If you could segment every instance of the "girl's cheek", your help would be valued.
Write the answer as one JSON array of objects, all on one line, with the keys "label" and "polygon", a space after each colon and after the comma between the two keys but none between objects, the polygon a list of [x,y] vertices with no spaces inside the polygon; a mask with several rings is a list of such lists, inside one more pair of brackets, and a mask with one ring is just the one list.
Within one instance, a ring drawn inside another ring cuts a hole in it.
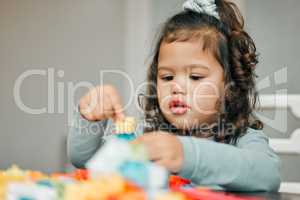
[{"label": "girl's cheek", "polygon": [[221,97],[221,95],[219,87],[215,85],[216,84],[209,82],[205,82],[207,83],[202,83],[195,87],[193,91],[194,91],[192,97],[193,107],[195,110],[196,111],[202,114],[214,114],[217,112],[216,108],[216,104]]},{"label": "girl's cheek", "polygon": [[197,113],[205,115],[209,115],[216,114],[218,111],[216,107],[217,101],[218,103],[217,99],[202,99],[195,103],[193,107],[194,109]]},{"label": "girl's cheek", "polygon": [[158,84],[157,87],[157,97],[159,102],[160,108],[164,113],[168,111],[168,100],[169,100],[171,96],[168,91],[169,91],[169,90],[168,86],[164,84],[165,85],[162,85]]},{"label": "girl's cheek", "polygon": [[171,84],[169,83],[164,83],[158,82],[157,87],[157,92],[158,98],[163,98],[167,96],[168,96],[172,95],[170,94],[171,88]]}]

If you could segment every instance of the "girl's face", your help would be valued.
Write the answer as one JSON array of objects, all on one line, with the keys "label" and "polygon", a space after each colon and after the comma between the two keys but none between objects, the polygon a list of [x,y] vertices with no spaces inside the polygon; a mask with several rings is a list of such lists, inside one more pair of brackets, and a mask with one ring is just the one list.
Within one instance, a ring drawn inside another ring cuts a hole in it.
[{"label": "girl's face", "polygon": [[190,41],[186,42],[177,42],[167,43],[163,42],[160,48],[158,63],[157,86],[158,100],[160,108],[165,118],[178,129],[187,130],[200,125],[211,124],[217,120],[217,114],[220,108],[220,101],[223,96],[224,90],[224,72],[222,67],[210,51],[205,51],[203,50],[201,41]]}]

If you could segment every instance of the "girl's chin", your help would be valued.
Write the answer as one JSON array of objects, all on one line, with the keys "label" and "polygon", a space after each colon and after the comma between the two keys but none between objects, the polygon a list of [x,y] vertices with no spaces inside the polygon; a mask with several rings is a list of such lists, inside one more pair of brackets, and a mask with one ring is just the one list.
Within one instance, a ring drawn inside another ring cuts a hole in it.
[{"label": "girl's chin", "polygon": [[193,121],[193,119],[190,119],[186,117],[175,117],[177,118],[173,118],[167,121],[170,121],[177,129],[184,130],[188,130],[190,129],[199,123],[198,121]]}]

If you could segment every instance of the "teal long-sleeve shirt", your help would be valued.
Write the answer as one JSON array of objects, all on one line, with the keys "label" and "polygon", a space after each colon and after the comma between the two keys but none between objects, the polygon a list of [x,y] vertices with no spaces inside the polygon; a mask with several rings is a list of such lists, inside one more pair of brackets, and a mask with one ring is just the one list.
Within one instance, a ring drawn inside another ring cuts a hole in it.
[{"label": "teal long-sleeve shirt", "polygon": [[[184,151],[184,164],[178,175],[191,180],[194,184],[232,191],[254,192],[255,191],[278,191],[280,184],[280,160],[268,144],[268,138],[264,135],[262,131],[249,128],[244,136],[238,139],[236,145],[225,144],[212,141],[208,139],[204,139],[187,136],[178,136]],[[83,168],[85,164],[104,143],[106,138],[111,130],[112,121],[106,120],[95,122],[91,122],[86,120],[76,111],[73,123],[70,129],[68,140],[68,155],[72,164],[79,168]]]}]

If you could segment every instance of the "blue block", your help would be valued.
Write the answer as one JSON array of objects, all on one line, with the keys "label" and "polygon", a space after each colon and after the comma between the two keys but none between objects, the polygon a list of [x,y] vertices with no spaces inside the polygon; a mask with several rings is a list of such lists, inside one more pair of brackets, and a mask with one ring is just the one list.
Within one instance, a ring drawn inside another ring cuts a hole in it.
[{"label": "blue block", "polygon": [[135,139],[136,137],[134,133],[129,133],[131,134],[118,134],[116,135],[118,139],[119,139],[126,141],[131,141]]},{"label": "blue block", "polygon": [[47,187],[52,188],[54,187],[54,185],[51,181],[47,180],[41,180],[37,182],[37,186],[38,185]]},{"label": "blue block", "polygon": [[35,200],[35,198],[22,196],[17,199],[21,200]]},{"label": "blue block", "polygon": [[144,163],[136,161],[125,161],[119,168],[119,170],[122,175],[123,176],[134,183],[141,187],[147,188],[149,179],[148,177],[148,173],[149,174],[147,165]]}]

